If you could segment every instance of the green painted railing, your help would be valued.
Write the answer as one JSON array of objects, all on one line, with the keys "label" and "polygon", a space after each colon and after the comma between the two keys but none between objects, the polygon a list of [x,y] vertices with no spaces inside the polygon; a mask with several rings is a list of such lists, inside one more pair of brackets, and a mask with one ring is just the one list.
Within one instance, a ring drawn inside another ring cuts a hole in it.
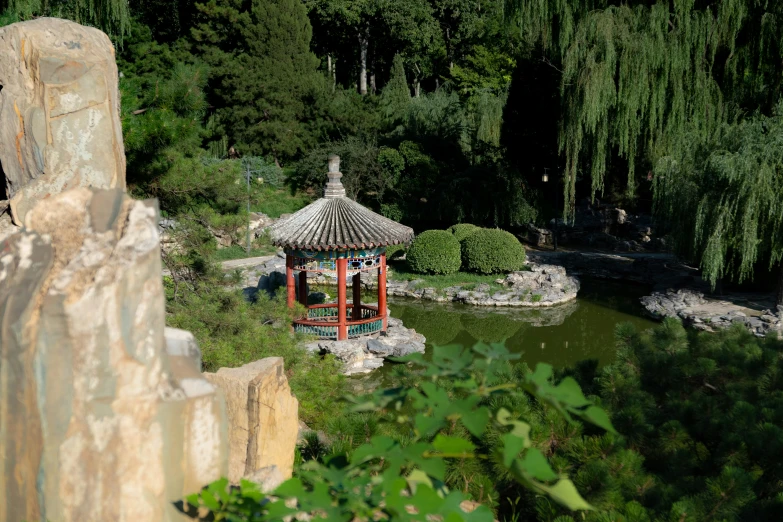
[{"label": "green painted railing", "polygon": [[376,333],[381,331],[383,327],[383,319],[378,319],[380,320],[354,325],[348,325],[348,338],[355,337]]},{"label": "green painted railing", "polygon": [[296,332],[305,334],[314,335],[323,339],[336,339],[338,331],[336,326],[325,326],[303,325],[294,323],[294,328]]}]

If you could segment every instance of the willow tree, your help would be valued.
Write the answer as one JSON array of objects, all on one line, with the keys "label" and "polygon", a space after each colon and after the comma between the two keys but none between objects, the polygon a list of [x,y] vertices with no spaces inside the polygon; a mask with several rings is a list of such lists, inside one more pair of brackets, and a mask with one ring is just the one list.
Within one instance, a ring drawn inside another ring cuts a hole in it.
[{"label": "willow tree", "polygon": [[[681,233],[679,246],[703,266],[706,278],[714,282],[723,275],[736,275],[739,280],[749,277],[760,255],[773,264],[780,260],[778,235],[781,218],[770,198],[781,195],[781,188],[768,193],[776,163],[748,144],[764,136],[750,129],[771,124],[769,118],[780,97],[783,74],[783,40],[779,36],[783,15],[783,2],[772,0],[511,0],[525,39],[532,47],[544,49],[542,59],[561,72],[562,118],[558,144],[565,161],[565,214],[572,217],[577,174],[589,172],[593,196],[602,190],[609,161],[627,161],[629,194],[634,192],[639,166],[668,176],[653,183],[657,207],[664,218],[700,209],[696,217],[675,223]],[[728,139],[737,148],[731,158],[719,152]],[[761,120],[743,123],[745,115],[759,112]]]},{"label": "willow tree", "polygon": [[102,30],[114,38],[119,38],[128,33],[130,26],[130,18],[128,0],[0,0],[0,12],[4,13],[4,18],[8,20],[25,20],[40,16],[51,16],[69,19],[82,24],[94,26]]},{"label": "willow tree", "polygon": [[[659,213],[678,225],[673,231],[673,237],[679,250],[700,261],[704,278],[714,285],[726,275],[741,281],[752,276],[757,263],[766,262],[771,269],[783,259],[783,102],[780,102],[771,116],[757,115],[736,124],[724,124],[705,141],[701,140],[697,129],[690,133],[691,139],[688,146],[674,150],[672,154],[661,158],[656,166],[654,179],[656,203]],[[783,265],[778,276],[777,304],[783,305]]]},{"label": "willow tree", "polygon": [[575,198],[574,188],[578,171],[590,172],[593,195],[602,189],[608,161],[617,155],[628,163],[628,190],[633,192],[636,182],[635,171],[640,164],[650,164],[692,131],[691,124],[704,136],[714,132],[740,108],[770,111],[779,98],[783,68],[778,25],[783,19],[783,3],[770,0],[510,0],[526,41],[545,50],[543,59],[561,71],[561,94],[564,110],[558,146],[565,157],[565,183],[566,213],[570,212]]}]

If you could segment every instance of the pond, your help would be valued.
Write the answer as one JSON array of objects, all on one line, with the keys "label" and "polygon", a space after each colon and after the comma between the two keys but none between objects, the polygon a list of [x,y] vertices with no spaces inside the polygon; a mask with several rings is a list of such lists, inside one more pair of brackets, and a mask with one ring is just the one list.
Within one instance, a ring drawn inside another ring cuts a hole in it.
[{"label": "pond", "polygon": [[[614,362],[616,352],[614,334],[617,323],[630,322],[640,329],[652,328],[656,322],[646,317],[639,298],[648,293],[648,289],[642,286],[595,280],[583,279],[579,297],[573,302],[556,307],[535,309],[492,308],[442,303],[405,298],[389,298],[389,306],[392,316],[401,319],[407,327],[415,329],[426,337],[428,354],[433,345],[457,344],[471,346],[479,341],[490,343],[504,343],[509,350],[522,354],[522,359],[532,367],[539,362],[547,362],[556,367],[571,366],[584,359],[597,359],[600,366]],[[381,372],[388,372],[392,365],[386,364]]]}]

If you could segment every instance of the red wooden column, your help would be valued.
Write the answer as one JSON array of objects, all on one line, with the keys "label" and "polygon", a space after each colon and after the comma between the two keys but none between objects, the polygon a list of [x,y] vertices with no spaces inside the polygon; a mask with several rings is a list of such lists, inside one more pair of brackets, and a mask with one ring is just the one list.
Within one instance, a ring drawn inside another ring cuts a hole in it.
[{"label": "red wooden column", "polygon": [[299,301],[302,305],[307,306],[308,297],[307,288],[307,272],[303,270],[299,272]]},{"label": "red wooden column", "polygon": [[294,261],[292,256],[287,254],[286,257],[286,275],[287,297],[287,304],[289,308],[293,308],[295,300],[295,282],[293,274],[293,263]]},{"label": "red wooden column", "polygon": [[352,320],[356,321],[362,319],[361,308],[361,282],[360,273],[358,272],[352,278],[353,305],[352,310]]},{"label": "red wooden column", "polygon": [[387,328],[386,282],[386,253],[381,254],[380,265],[378,272],[378,304],[379,314],[383,320],[382,328],[384,332]]},{"label": "red wooden column", "polygon": [[347,339],[346,297],[347,289],[347,258],[341,258],[336,260],[338,280],[337,282],[338,308],[338,340],[342,340]]}]

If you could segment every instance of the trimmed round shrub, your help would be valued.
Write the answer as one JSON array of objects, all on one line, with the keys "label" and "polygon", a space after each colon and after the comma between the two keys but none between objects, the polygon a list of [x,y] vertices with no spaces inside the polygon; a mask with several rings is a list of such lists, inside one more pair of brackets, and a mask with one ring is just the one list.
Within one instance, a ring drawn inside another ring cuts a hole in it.
[{"label": "trimmed round shrub", "polygon": [[462,241],[475,231],[480,230],[480,227],[472,224],[466,223],[462,223],[451,226],[447,231],[451,232],[458,241]]},{"label": "trimmed round shrub", "polygon": [[411,270],[418,273],[431,274],[450,274],[458,271],[461,265],[461,251],[459,241],[450,233],[444,230],[430,230],[420,233],[414,240],[406,255],[406,259]]},{"label": "trimmed round shrub", "polygon": [[462,266],[468,271],[485,274],[505,273],[520,270],[525,266],[525,251],[523,246],[511,233],[498,229],[481,229],[471,234],[461,242],[462,252]]}]

